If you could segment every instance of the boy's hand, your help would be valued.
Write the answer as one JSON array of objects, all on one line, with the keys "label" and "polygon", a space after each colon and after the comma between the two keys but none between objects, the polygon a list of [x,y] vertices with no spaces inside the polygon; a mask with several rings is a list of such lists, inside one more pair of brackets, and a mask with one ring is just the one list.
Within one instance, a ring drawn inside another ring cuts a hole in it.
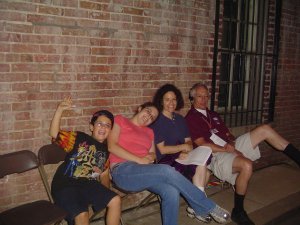
[{"label": "boy's hand", "polygon": [[99,168],[95,166],[93,166],[93,170],[92,177],[97,178],[98,177],[102,174],[102,170]]},{"label": "boy's hand", "polygon": [[73,103],[71,98],[70,96],[65,98],[64,98],[62,102],[58,105],[58,109],[62,111],[70,109],[75,107],[75,106],[71,104]]},{"label": "boy's hand", "polygon": [[93,172],[101,174],[102,172],[103,171],[99,168],[95,166],[93,166]]}]

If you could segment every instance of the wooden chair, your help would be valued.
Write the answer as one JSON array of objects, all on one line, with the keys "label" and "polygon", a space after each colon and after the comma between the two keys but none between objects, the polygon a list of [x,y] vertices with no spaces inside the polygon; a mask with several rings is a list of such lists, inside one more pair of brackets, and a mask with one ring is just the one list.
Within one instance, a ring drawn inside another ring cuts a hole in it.
[{"label": "wooden chair", "polygon": [[[0,225],[19,225],[23,224],[34,225],[47,225],[60,223],[65,217],[68,214],[62,209],[50,202],[45,200],[40,200],[29,203],[20,205],[0,213]],[[36,156],[32,151],[26,150],[0,155],[0,178],[16,173],[23,173],[27,171],[33,170],[38,168],[39,164],[38,160]]]}]

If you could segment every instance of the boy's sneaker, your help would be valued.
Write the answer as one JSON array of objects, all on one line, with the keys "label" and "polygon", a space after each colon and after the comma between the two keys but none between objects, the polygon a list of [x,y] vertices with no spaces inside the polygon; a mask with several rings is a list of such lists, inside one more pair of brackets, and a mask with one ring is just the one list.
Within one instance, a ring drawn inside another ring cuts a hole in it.
[{"label": "boy's sneaker", "polygon": [[249,218],[247,214],[244,210],[240,211],[238,211],[234,208],[233,208],[231,216],[232,221],[233,221],[239,225],[255,225],[253,221]]},{"label": "boy's sneaker", "polygon": [[212,219],[210,215],[203,216],[197,215],[196,214],[194,210],[190,207],[188,206],[186,210],[187,211],[187,215],[191,218],[195,218],[201,222],[208,223],[210,223]]},{"label": "boy's sneaker", "polygon": [[217,205],[216,206],[210,213],[211,216],[216,222],[221,223],[225,223],[230,219],[230,215],[228,211],[224,209]]}]

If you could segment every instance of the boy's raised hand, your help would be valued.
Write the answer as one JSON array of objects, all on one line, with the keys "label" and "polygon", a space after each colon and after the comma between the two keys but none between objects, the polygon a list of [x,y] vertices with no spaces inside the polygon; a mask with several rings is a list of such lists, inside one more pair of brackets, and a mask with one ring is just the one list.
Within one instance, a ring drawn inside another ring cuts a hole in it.
[{"label": "boy's raised hand", "polygon": [[72,105],[73,102],[70,96],[65,98],[64,98],[62,102],[58,105],[58,109],[62,111],[74,108],[76,106]]},{"label": "boy's raised hand", "polygon": [[62,102],[60,102],[55,112],[52,120],[50,124],[49,134],[52,138],[56,138],[60,129],[60,123],[61,117],[63,113],[64,110],[68,110],[69,109],[74,108],[74,105],[72,105],[72,101],[71,97],[65,97]]}]

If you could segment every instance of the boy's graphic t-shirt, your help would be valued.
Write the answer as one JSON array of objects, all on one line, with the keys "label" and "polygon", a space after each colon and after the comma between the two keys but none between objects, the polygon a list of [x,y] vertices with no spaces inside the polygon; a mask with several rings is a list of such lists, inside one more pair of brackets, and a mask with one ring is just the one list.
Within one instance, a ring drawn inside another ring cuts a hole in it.
[{"label": "boy's graphic t-shirt", "polygon": [[106,169],[108,165],[108,151],[106,142],[102,144],[89,135],[85,133],[77,131],[60,131],[57,137],[54,141],[54,143],[61,147],[67,153],[66,157],[64,161],[59,167],[56,172],[53,179],[52,186],[52,191],[54,192],[59,189],[63,187],[70,186],[79,185],[90,180],[95,180],[95,176],[93,176],[93,167],[98,167],[102,172]]}]

